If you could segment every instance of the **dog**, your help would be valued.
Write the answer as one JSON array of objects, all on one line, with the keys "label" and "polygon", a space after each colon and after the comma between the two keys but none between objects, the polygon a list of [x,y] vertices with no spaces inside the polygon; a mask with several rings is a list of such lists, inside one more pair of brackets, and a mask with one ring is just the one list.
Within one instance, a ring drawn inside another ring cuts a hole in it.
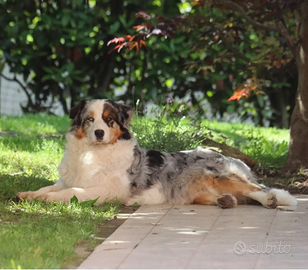
[{"label": "dog", "polygon": [[201,147],[193,150],[169,153],[141,148],[130,130],[130,125],[133,113],[131,108],[120,102],[105,99],[101,100],[83,100],[70,111],[71,124],[70,129],[66,136],[67,143],[65,153],[59,168],[60,180],[51,186],[44,187],[36,191],[21,192],[17,194],[17,198],[30,200],[37,199],[43,201],[68,203],[73,196],[77,196],[79,202],[97,199],[96,204],[119,201],[127,205],[142,204],[191,204],[216,205],[222,208],[232,208],[251,200],[257,201],[267,208],[275,208],[280,205],[293,206],[297,204],[297,200],[285,190],[268,188],[259,184],[248,166],[241,161]]}]

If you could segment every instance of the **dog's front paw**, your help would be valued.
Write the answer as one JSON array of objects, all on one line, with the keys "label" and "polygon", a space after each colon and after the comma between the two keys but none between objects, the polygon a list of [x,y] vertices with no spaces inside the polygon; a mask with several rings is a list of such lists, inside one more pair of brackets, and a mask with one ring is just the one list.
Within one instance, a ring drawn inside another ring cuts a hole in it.
[{"label": "dog's front paw", "polygon": [[59,193],[57,192],[50,192],[48,193],[47,193],[37,198],[38,200],[46,202],[54,202],[69,203],[70,201],[71,200],[64,197],[59,196]]},{"label": "dog's front paw", "polygon": [[16,197],[20,200],[33,200],[35,197],[35,193],[32,191],[28,191],[26,192],[20,192],[16,194]]},{"label": "dog's front paw", "polygon": [[227,208],[233,208],[237,206],[237,199],[231,194],[224,194],[219,198],[218,198],[217,202],[218,206],[224,209]]},{"label": "dog's front paw", "polygon": [[37,198],[38,200],[46,202],[53,202],[57,201],[58,198],[57,197],[55,192],[51,192],[47,193]]}]

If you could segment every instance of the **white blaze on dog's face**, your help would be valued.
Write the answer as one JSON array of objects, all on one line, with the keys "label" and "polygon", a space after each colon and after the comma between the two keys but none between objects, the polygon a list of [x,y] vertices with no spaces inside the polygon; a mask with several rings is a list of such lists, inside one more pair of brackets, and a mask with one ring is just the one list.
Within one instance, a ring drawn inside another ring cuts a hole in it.
[{"label": "white blaze on dog's face", "polygon": [[111,138],[112,133],[110,129],[112,128],[116,129],[117,134],[119,131],[119,126],[115,127],[114,119],[110,116],[104,117],[104,108],[105,102],[103,101],[95,101],[88,107],[87,111],[86,126],[88,127],[87,132],[87,137],[89,142],[92,143],[102,143],[107,144],[114,138]]},{"label": "white blaze on dog's face", "polygon": [[128,129],[132,115],[132,110],[127,106],[121,103],[108,100],[94,100],[92,101],[82,101],[70,111],[70,118],[72,119],[71,132],[74,132],[76,137],[80,139],[86,138],[90,144],[113,144],[118,140],[122,139],[127,140],[131,138],[131,136]]}]

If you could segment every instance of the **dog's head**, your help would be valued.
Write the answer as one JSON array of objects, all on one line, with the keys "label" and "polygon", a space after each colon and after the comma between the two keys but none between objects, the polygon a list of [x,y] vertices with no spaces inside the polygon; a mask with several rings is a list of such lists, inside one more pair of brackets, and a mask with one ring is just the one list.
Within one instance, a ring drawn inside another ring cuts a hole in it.
[{"label": "dog's head", "polygon": [[70,118],[72,119],[71,128],[71,132],[73,132],[78,139],[86,138],[90,144],[113,144],[119,140],[128,140],[132,137],[129,131],[130,122],[132,117],[132,109],[121,102],[117,102],[109,100],[95,100],[91,101],[81,100],[79,104],[72,108],[70,112]]}]

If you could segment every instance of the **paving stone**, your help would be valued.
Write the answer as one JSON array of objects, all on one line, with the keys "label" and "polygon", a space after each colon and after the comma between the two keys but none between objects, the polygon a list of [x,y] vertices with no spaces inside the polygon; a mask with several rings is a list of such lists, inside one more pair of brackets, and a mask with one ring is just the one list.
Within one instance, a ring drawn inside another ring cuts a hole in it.
[{"label": "paving stone", "polygon": [[161,205],[155,206],[142,206],[133,214],[82,263],[79,268],[119,268],[134,269],[149,268],[164,269],[177,268],[181,269],[190,268],[307,268],[308,264],[308,196],[297,196],[299,204],[293,211],[289,208],[282,209],[266,209],[261,206],[240,206],[236,208],[223,210],[215,206],[188,205],[180,206]]}]

